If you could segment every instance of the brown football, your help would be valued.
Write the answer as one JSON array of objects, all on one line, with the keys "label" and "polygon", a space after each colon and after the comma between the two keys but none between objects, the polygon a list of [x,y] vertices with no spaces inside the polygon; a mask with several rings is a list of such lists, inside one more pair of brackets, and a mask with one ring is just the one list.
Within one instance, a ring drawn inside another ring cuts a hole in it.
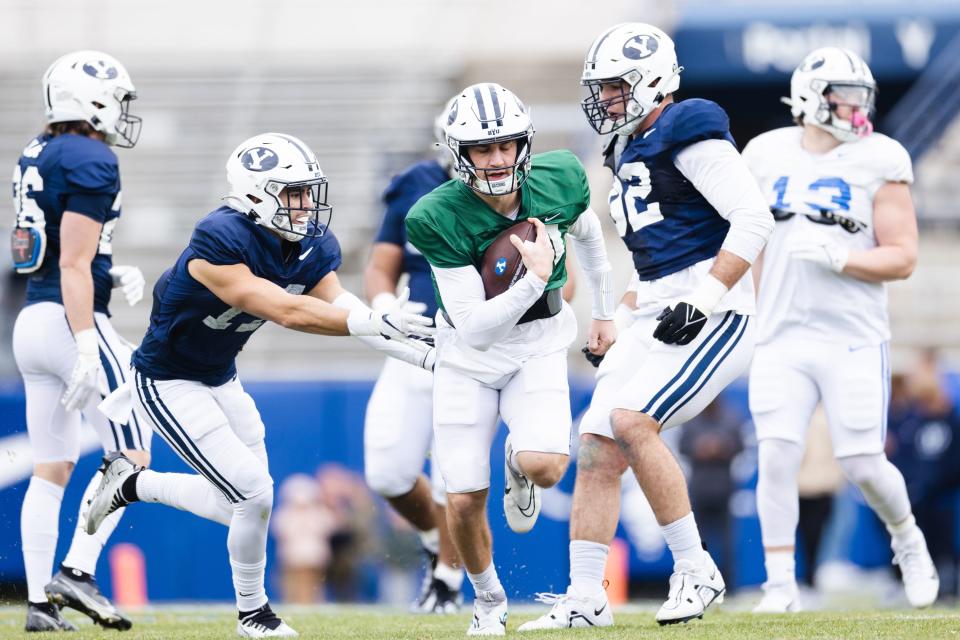
[{"label": "brown football", "polygon": [[510,235],[517,235],[520,240],[532,242],[536,240],[536,227],[529,222],[523,221],[509,227],[498,235],[483,254],[480,273],[483,282],[486,299],[490,299],[506,291],[527,272],[519,252],[510,241]]}]

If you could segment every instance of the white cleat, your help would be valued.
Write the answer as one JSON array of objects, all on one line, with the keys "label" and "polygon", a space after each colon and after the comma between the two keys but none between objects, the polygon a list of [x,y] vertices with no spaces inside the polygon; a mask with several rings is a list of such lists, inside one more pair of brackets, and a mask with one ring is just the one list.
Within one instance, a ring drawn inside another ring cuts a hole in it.
[{"label": "white cleat", "polygon": [[751,611],[756,614],[771,614],[794,613],[802,611],[802,607],[799,596],[799,590],[796,582],[778,585],[763,584],[764,594],[759,603]]},{"label": "white cleat", "polygon": [[93,535],[106,517],[118,509],[129,504],[121,495],[121,489],[125,480],[130,474],[140,470],[136,464],[120,452],[113,452],[103,458],[102,477],[93,497],[89,501],[85,514],[85,529],[88,535]]},{"label": "white cleat", "polygon": [[570,587],[565,594],[540,593],[536,594],[537,601],[553,605],[550,611],[537,619],[524,623],[517,629],[521,632],[543,630],[549,630],[591,627],[607,627],[613,625],[613,616],[604,590],[594,597],[581,597]]},{"label": "white cleat", "polygon": [[537,521],[541,508],[541,488],[535,485],[526,477],[515,470],[509,462],[512,452],[512,446],[509,434],[505,443],[505,483],[503,503],[504,512],[509,526],[514,532],[521,533],[529,532]]},{"label": "white cleat", "polygon": [[298,637],[298,633],[281,620],[272,610],[268,602],[258,609],[247,613],[237,622],[237,636],[248,638],[287,637]]},{"label": "white cleat", "polygon": [[924,536],[918,527],[907,539],[899,542],[895,540],[890,543],[894,552],[893,564],[899,565],[907,599],[912,607],[919,608],[928,607],[934,603],[937,597],[939,589],[939,579],[937,571],[928,550]]},{"label": "white cleat", "polygon": [[702,563],[698,565],[688,560],[680,560],[675,563],[673,573],[670,578],[670,586],[668,598],[656,614],[656,620],[661,625],[680,623],[696,618],[702,618],[704,611],[713,603],[723,603],[725,588],[725,582],[710,555],[704,551]]},{"label": "white cleat", "polygon": [[473,618],[467,632],[467,636],[501,636],[505,635],[508,612],[508,605],[505,591],[495,592],[478,592],[475,597]]}]

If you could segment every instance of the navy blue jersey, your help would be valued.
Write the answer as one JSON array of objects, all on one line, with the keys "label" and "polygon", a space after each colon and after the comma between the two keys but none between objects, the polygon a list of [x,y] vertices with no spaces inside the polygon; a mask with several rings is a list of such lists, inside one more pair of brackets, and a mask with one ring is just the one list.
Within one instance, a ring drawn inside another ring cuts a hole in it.
[{"label": "navy blue jersey", "polygon": [[675,166],[674,159],[686,146],[708,139],[724,139],[733,143],[727,115],[716,103],[700,99],[691,99],[667,105],[650,129],[633,137],[616,158],[615,141],[608,147],[605,165],[615,173],[610,198],[610,209],[619,233],[632,254],[635,268],[641,280],[654,280],[677,272],[705,259],[715,258],[730,226]]},{"label": "navy blue jersey", "polygon": [[117,157],[106,143],[89,137],[71,134],[52,136],[45,134],[35,138],[24,150],[13,174],[13,194],[18,226],[31,226],[44,229],[46,245],[41,267],[29,275],[26,294],[27,304],[48,301],[62,303],[60,284],[60,228],[64,211],[71,211],[88,217],[102,224],[99,246],[91,265],[94,287],[94,311],[107,313],[112,287],[109,270],[112,265],[112,235],[120,214],[120,181]]},{"label": "navy blue jersey", "polygon": [[430,266],[420,252],[408,241],[404,222],[409,209],[423,196],[450,179],[449,174],[436,160],[417,163],[392,179],[383,196],[386,208],[382,224],[375,241],[394,244],[403,248],[403,261],[402,270],[409,275],[410,300],[427,304],[427,310],[422,314],[432,318],[436,313],[438,308],[431,278]]},{"label": "navy blue jersey", "polygon": [[296,295],[312,290],[323,277],[341,265],[341,251],[335,236],[327,229],[322,236],[305,239],[298,243],[286,242],[248,217],[228,207],[220,207],[205,217],[197,224],[189,243],[173,267],[163,273],[154,288],[154,298],[149,327],[142,343],[132,356],[135,367],[148,377],[161,380],[182,379],[198,381],[213,386],[224,384],[236,375],[236,357],[249,338],[265,321],[224,303],[188,273],[188,263],[194,259],[202,259],[214,265],[245,264],[255,276],[266,279]]}]

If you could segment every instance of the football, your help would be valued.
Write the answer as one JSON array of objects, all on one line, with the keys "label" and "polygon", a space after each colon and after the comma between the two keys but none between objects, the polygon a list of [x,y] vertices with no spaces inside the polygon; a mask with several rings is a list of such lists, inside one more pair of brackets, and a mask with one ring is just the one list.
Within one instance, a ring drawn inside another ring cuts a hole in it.
[{"label": "football", "polygon": [[483,255],[481,266],[481,277],[483,282],[486,299],[490,299],[506,291],[526,273],[526,269],[523,263],[519,252],[510,241],[510,235],[517,235],[520,240],[532,242],[536,240],[536,227],[529,222],[523,221],[513,225],[500,233],[488,247]]}]

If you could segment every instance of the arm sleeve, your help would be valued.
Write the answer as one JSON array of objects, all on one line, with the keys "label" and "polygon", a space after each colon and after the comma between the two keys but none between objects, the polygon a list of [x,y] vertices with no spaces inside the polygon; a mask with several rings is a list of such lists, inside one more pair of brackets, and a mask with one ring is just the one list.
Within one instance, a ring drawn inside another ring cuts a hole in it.
[{"label": "arm sleeve", "polygon": [[408,239],[432,266],[439,268],[451,268],[473,266],[472,258],[462,250],[454,246],[428,221],[415,216],[408,215],[405,222]]},{"label": "arm sleeve", "polygon": [[914,181],[911,158],[905,148],[897,142],[891,139],[892,144],[889,153],[883,155],[889,159],[889,163],[884,172],[884,179],[889,182],[900,182],[908,184],[912,184]]},{"label": "arm sleeve", "polygon": [[384,198],[387,206],[380,228],[375,239],[376,243],[388,243],[403,246],[405,242],[404,222],[405,212],[397,204],[396,200],[392,198],[389,190]]},{"label": "arm sleeve", "polygon": [[451,318],[458,334],[470,347],[484,351],[508,334],[522,316],[544,292],[546,283],[530,271],[507,291],[489,300],[485,299],[482,280],[476,269],[471,266],[455,268],[432,268],[445,310]]},{"label": "arm sleeve", "polygon": [[74,212],[97,221],[103,223],[107,220],[110,211],[116,198],[114,194],[80,193],[71,193],[66,195],[65,200],[64,211]]},{"label": "arm sleeve", "polygon": [[102,223],[106,221],[120,191],[119,171],[115,156],[108,151],[104,153],[99,150],[92,152],[84,146],[73,145],[65,148],[62,162],[65,184],[64,192],[65,200],[65,211],[73,211]]},{"label": "arm sleeve", "polygon": [[592,319],[609,320],[614,317],[615,305],[612,278],[612,268],[608,260],[603,235],[602,226],[595,212],[588,207],[577,219],[575,223],[568,229],[568,233],[573,240],[574,251],[583,270],[592,295]]},{"label": "arm sleeve", "polygon": [[767,204],[746,163],[729,141],[712,139],[698,142],[683,149],[675,156],[675,165],[717,211],[721,216],[729,221],[730,228],[721,248],[738,256],[752,264],[762,250],[774,228],[774,221]]},{"label": "arm sleeve", "polygon": [[243,243],[233,235],[222,229],[214,228],[201,222],[195,229],[189,243],[189,247],[196,257],[215,265],[228,265],[246,263],[246,249]]}]

